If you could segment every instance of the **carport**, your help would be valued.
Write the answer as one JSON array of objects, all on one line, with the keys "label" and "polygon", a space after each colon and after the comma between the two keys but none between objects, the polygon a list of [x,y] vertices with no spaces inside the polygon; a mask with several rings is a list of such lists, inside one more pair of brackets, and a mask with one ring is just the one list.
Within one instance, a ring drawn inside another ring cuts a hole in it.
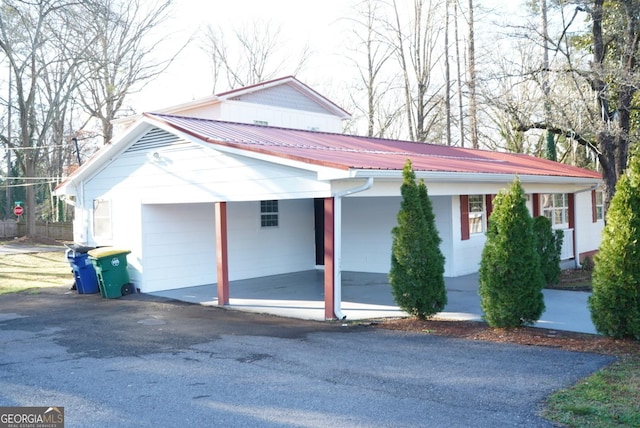
[{"label": "carport", "polygon": [[[260,227],[260,202],[194,203],[143,203],[141,217],[142,238],[140,243],[142,256],[136,268],[142,273],[138,288],[147,293],[170,291],[179,295],[186,288],[199,290],[198,295],[215,295],[219,305],[229,304],[229,299],[246,298],[235,294],[239,287],[229,287],[229,283],[237,283],[254,278],[260,290],[252,290],[261,299],[279,299],[268,295],[270,278],[283,274],[291,274],[294,280],[287,280],[293,300],[299,294],[303,294],[306,300],[319,298],[324,301],[325,318],[332,318],[339,313],[340,296],[334,296],[341,272],[323,275],[338,264],[336,259],[342,255],[340,263],[348,271],[385,273],[378,282],[386,284],[386,273],[389,269],[388,251],[391,246],[391,230],[395,224],[400,198],[334,197],[335,198],[295,199],[277,201],[279,221],[277,229]],[[296,274],[304,275],[308,271],[323,277],[325,284],[307,280],[295,282]],[[366,302],[387,305],[392,301]],[[353,195],[357,188],[351,187],[349,195]],[[314,284],[319,285],[319,290],[314,290]]]}]

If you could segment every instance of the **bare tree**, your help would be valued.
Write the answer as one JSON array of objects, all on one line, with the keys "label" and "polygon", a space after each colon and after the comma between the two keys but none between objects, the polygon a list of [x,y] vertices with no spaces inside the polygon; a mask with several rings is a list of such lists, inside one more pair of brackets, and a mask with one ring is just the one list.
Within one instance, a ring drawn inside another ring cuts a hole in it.
[{"label": "bare tree", "polygon": [[216,92],[221,80],[225,81],[228,89],[242,87],[273,79],[287,70],[287,74],[295,75],[301,72],[306,64],[310,54],[309,47],[305,46],[299,54],[292,55],[286,51],[282,44],[280,28],[274,26],[271,22],[254,21],[241,28],[231,30],[231,42],[225,37],[229,33],[222,27],[208,26],[202,37],[202,48],[209,57],[213,73],[212,93]]},{"label": "bare tree", "polygon": [[[366,136],[384,137],[394,130],[394,126],[399,120],[404,109],[396,96],[398,86],[394,74],[390,69],[393,64],[393,48],[387,42],[384,34],[380,33],[379,23],[381,19],[382,4],[374,0],[364,0],[356,6],[357,17],[352,20],[354,27],[352,31],[353,42],[349,43],[351,53],[349,57],[355,68],[357,77],[355,89],[351,91],[351,100],[354,109],[366,122]],[[363,97],[365,101],[361,102]]]},{"label": "bare tree", "polygon": [[445,56],[444,54],[445,62],[445,104],[446,126],[446,144],[451,146],[452,142],[451,129],[452,125],[451,104],[451,82],[450,59],[450,46],[449,41],[450,23],[449,0],[445,0],[445,28],[444,32],[445,36]]},{"label": "bare tree", "polygon": [[469,30],[468,39],[468,78],[469,100],[470,135],[472,148],[479,148],[478,133],[478,118],[477,109],[476,86],[476,55],[475,44],[474,21],[474,9],[473,0],[468,0],[468,26]]},{"label": "bare tree", "polygon": [[[541,29],[542,33],[542,49],[543,53],[542,66],[542,87],[545,97],[545,117],[548,122],[551,118],[551,108],[548,101],[550,93],[548,73],[549,65],[549,37],[548,33],[547,2],[546,0],[540,0]],[[557,158],[554,134],[547,130],[546,133],[546,143],[545,158],[552,160],[556,160]]]},{"label": "bare tree", "polygon": [[[638,62],[640,35],[638,19],[640,15],[640,2],[636,0],[613,2],[595,0],[582,3],[571,10],[570,14],[563,18],[563,30],[557,38],[549,38],[549,42],[558,53],[562,55],[563,61],[550,66],[549,72],[571,84],[571,91],[566,91],[562,94],[549,94],[554,116],[547,120],[537,120],[533,117],[519,125],[519,130],[543,129],[587,147],[598,159],[603,175],[606,207],[613,195],[618,178],[626,168],[630,144],[638,137],[638,129],[631,119],[637,107],[634,97],[638,87]],[[571,28],[580,14],[586,14],[591,25],[590,34],[571,34]]]},{"label": "bare tree", "polygon": [[82,103],[89,114],[100,122],[104,143],[110,143],[113,136],[112,122],[123,108],[126,97],[140,90],[154,78],[166,70],[180,52],[158,55],[168,35],[158,33],[159,28],[169,17],[172,0],[155,0],[150,2],[141,0],[92,0],[86,3],[92,24],[85,27],[85,41],[94,40],[91,51],[87,57],[87,69],[82,89],[79,93]]},{"label": "bare tree", "polygon": [[458,20],[459,22],[458,14],[458,1],[453,0],[454,8],[454,28],[455,40],[456,62],[456,75],[458,99],[458,126],[460,138],[460,144],[463,148],[465,145],[464,118],[463,95],[462,85],[463,79],[461,70],[461,66],[463,63],[460,53],[460,42]]},{"label": "bare tree", "polygon": [[[442,43],[441,38],[443,31],[442,17],[439,2],[430,0],[412,0],[410,8],[404,8],[405,4],[399,4],[397,0],[392,1],[392,20],[388,24],[391,35],[390,40],[394,47],[398,61],[403,82],[408,133],[411,140],[425,142],[428,137],[433,141],[432,131],[441,131],[440,122],[441,105],[443,97],[440,92],[443,85],[435,80],[435,71],[442,58],[443,52],[439,48]],[[405,16],[404,11],[409,11],[409,17]]]},{"label": "bare tree", "polygon": [[487,71],[485,77],[478,86],[478,97],[483,100],[486,121],[482,127],[490,132],[483,133],[480,129],[484,146],[492,150],[531,154],[536,156],[541,154],[541,134],[526,133],[518,129],[518,125],[539,113],[544,102],[544,95],[538,82],[531,77],[532,70],[537,69],[539,65],[536,49],[531,43],[521,41],[511,46],[508,56],[496,57],[491,71]]},{"label": "bare tree", "polygon": [[10,69],[14,78],[15,108],[18,118],[18,137],[14,139],[2,134],[0,138],[7,148],[14,151],[26,186],[26,202],[27,236],[35,236],[36,206],[36,188],[40,162],[51,144],[50,133],[59,117],[60,111],[70,98],[75,88],[74,75],[81,62],[78,57],[58,56],[65,46],[73,45],[79,34],[72,31],[61,31],[77,10],[78,3],[62,0],[43,0],[36,2],[29,2],[17,0],[5,0],[0,17],[0,48],[10,65]]}]

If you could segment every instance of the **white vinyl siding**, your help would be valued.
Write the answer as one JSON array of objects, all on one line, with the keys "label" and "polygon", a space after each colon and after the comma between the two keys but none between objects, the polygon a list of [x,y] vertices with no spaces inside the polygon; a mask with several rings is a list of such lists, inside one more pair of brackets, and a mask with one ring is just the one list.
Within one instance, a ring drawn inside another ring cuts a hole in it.
[{"label": "white vinyl siding", "polygon": [[147,292],[210,284],[217,282],[215,216],[213,204],[159,204],[155,205],[143,205],[142,214],[142,271],[144,280],[140,287],[143,292]]}]

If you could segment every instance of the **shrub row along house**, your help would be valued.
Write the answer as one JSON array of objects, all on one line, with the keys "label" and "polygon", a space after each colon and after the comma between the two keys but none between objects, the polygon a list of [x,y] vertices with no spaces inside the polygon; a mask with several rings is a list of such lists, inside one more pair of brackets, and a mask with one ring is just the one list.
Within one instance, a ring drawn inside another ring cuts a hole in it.
[{"label": "shrub row along house", "polygon": [[121,121],[119,137],[100,151],[55,190],[75,207],[74,238],[78,243],[129,248],[129,266],[132,282],[142,293],[210,284],[221,304],[227,304],[233,292],[230,281],[324,268],[325,319],[340,318],[341,271],[389,273],[392,229],[397,223],[403,165],[410,158],[417,177],[426,180],[446,260],[444,276],[453,277],[477,272],[494,195],[518,176],[527,194],[530,214],[549,216],[555,228],[564,229],[562,260],[578,264],[581,258],[597,250],[603,223],[599,173],[521,154],[493,152],[465,148],[353,136],[341,134],[342,121],[350,115],[294,77],[286,77]]}]

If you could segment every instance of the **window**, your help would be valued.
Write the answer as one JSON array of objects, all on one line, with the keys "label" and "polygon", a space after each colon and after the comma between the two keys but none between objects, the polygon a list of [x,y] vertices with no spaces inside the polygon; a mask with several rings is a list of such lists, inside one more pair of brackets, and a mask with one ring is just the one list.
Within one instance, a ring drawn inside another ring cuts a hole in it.
[{"label": "window", "polygon": [[595,191],[594,204],[594,222],[599,220],[603,220],[604,218],[604,199],[603,192],[601,191]]},{"label": "window", "polygon": [[484,233],[484,199],[483,195],[469,195],[468,200],[469,212],[469,233],[471,234]]},{"label": "window", "polygon": [[111,238],[111,218],[110,201],[106,200],[93,200],[93,227],[94,237],[105,238]]},{"label": "window", "polygon": [[568,199],[567,194],[545,194],[541,195],[542,199],[542,214],[551,221],[552,227],[557,228],[565,228],[569,226],[569,216]]},{"label": "window", "polygon": [[268,200],[266,201],[261,201],[261,227],[278,227],[278,200]]}]

